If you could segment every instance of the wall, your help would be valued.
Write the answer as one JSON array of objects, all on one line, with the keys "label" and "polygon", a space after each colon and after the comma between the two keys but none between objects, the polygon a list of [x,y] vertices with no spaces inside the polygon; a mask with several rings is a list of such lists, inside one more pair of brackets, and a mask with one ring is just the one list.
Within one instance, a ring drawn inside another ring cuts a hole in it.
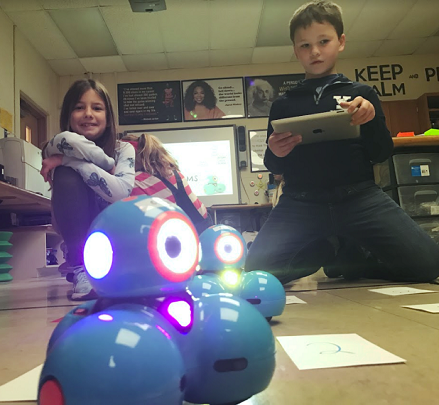
[{"label": "wall", "polygon": [[[20,118],[20,94],[22,94],[48,116],[48,135],[57,130],[58,112],[56,100],[58,92],[59,79],[44,59],[14,26],[4,12],[0,8],[0,107],[13,114],[13,133],[19,138]],[[3,137],[3,131],[0,136]]]},{"label": "wall", "polygon": [[[13,57],[13,24],[2,10],[0,10],[0,107],[13,115],[14,109],[14,80]],[[3,130],[0,128],[0,138],[3,138]]]},{"label": "wall", "polygon": [[[361,59],[339,60],[338,65],[338,71],[343,73],[351,79],[366,83],[376,88],[382,101],[415,99],[427,92],[439,92],[439,55],[420,55],[416,56],[386,57]],[[181,69],[162,71],[138,72],[128,72],[92,75],[94,78],[102,82],[107,88],[113,101],[115,110],[117,111],[117,84],[121,83],[150,82],[156,81],[200,79],[282,74],[295,73],[303,73],[302,66],[297,62],[271,65],[267,64],[195,69]],[[229,124],[243,125],[248,130],[266,129],[267,123],[267,118],[254,118],[250,119],[241,119],[165,124],[152,124],[143,126],[121,126],[118,130],[143,129],[150,130],[162,128],[170,128],[208,126]],[[242,188],[241,186],[242,201],[249,203],[263,203],[267,200],[262,191],[259,196],[254,196],[254,192],[261,183],[256,174],[247,169],[241,169]],[[58,109],[61,104],[63,96],[72,82],[80,77],[60,77],[60,83],[58,99]],[[262,184],[267,182],[267,173],[263,174]],[[250,187],[251,180],[256,183],[256,187]]]}]

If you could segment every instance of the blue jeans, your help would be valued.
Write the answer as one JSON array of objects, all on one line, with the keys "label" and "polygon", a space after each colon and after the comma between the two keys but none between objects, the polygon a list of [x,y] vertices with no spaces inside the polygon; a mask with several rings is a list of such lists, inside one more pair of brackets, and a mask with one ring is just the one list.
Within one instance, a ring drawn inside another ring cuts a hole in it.
[{"label": "blue jeans", "polygon": [[334,259],[334,250],[326,239],[336,236],[362,247],[368,251],[382,263],[379,275],[375,272],[373,277],[397,281],[430,282],[439,276],[439,246],[413,221],[411,217],[371,180],[354,185],[339,187],[326,191],[287,193],[283,194],[251,246],[245,264],[245,271],[262,270],[272,273],[284,284],[292,280],[310,275]]}]

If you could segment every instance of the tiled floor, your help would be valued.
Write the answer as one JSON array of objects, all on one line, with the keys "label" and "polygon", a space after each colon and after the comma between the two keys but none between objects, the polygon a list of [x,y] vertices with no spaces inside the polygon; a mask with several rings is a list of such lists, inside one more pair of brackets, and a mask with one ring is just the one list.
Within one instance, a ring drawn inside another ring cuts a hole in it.
[{"label": "tiled floor", "polygon": [[[401,305],[439,303],[439,294],[424,294],[394,297],[368,292],[369,287],[387,284],[379,281],[346,282],[340,279],[329,280],[321,272],[286,287],[287,294],[293,294],[304,300],[307,304],[288,305],[283,315],[273,320],[271,324],[275,336],[287,336],[317,334],[355,333],[386,350],[407,360],[407,364],[370,366],[299,371],[277,342],[277,368],[273,379],[268,389],[247,401],[243,405],[331,404],[343,405],[370,404],[383,405],[404,404],[429,405],[439,404],[439,357],[437,349],[439,340],[439,314],[433,314],[401,308]],[[71,285],[59,278],[45,278],[0,285],[0,386],[43,363],[45,356],[46,344],[55,325],[53,321],[63,316],[74,304],[66,298]],[[439,291],[439,285],[427,284],[418,284],[410,286]]]}]

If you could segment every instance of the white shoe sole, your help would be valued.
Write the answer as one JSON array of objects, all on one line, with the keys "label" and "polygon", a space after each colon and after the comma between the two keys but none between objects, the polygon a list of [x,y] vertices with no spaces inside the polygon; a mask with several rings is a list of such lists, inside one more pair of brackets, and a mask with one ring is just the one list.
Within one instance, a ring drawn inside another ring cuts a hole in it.
[{"label": "white shoe sole", "polygon": [[89,291],[91,292],[85,293],[72,293],[71,300],[76,301],[82,301],[89,300],[93,300],[98,298],[96,292],[93,290]]}]

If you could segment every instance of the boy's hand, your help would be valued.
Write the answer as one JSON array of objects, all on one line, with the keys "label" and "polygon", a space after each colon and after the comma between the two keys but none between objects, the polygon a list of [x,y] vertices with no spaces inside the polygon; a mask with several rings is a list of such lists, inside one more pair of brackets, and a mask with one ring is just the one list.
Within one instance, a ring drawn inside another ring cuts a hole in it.
[{"label": "boy's hand", "polygon": [[344,101],[340,102],[340,106],[344,109],[347,109],[347,113],[353,113],[352,116],[351,125],[361,125],[366,123],[372,120],[375,116],[375,109],[373,105],[367,100],[360,96],[359,96],[350,102],[346,102]]},{"label": "boy's hand", "polygon": [[299,134],[292,135],[292,132],[279,133],[273,132],[269,137],[268,142],[268,146],[275,156],[280,157],[284,157],[290,153],[298,143],[302,142],[302,136]]},{"label": "boy's hand", "polygon": [[51,173],[53,169],[63,164],[62,163],[63,155],[59,154],[56,154],[46,158],[42,161],[42,168],[40,172],[40,173],[43,177],[45,182],[49,182],[52,185]]}]

